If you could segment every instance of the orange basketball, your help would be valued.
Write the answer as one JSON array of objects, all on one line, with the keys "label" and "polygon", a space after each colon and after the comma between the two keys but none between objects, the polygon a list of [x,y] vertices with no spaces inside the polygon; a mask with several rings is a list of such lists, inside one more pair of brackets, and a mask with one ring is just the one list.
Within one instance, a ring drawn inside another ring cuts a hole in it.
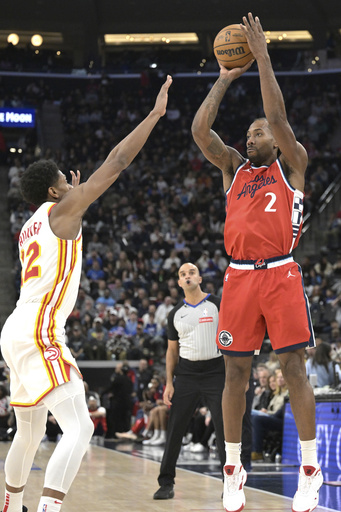
[{"label": "orange basketball", "polygon": [[225,27],[216,35],[213,46],[215,56],[220,64],[229,69],[238,67],[242,67],[248,63],[253,57],[244,34],[239,24],[233,24]]}]

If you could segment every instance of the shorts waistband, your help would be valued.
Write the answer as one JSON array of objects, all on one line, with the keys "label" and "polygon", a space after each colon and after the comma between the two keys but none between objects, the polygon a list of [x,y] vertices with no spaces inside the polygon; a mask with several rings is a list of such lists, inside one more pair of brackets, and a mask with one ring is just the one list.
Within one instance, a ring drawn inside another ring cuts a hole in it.
[{"label": "shorts waistband", "polygon": [[256,260],[237,260],[231,259],[229,267],[244,270],[253,270],[266,269],[278,267],[294,261],[293,257],[290,253],[286,255],[280,256],[267,259],[260,258]]}]

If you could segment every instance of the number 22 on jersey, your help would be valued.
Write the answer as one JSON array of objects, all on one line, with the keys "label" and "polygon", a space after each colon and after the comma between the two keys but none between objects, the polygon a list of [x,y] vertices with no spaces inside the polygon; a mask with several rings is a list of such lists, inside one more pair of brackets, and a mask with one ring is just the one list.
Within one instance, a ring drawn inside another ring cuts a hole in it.
[{"label": "number 22 on jersey", "polygon": [[33,278],[37,278],[41,277],[41,269],[40,265],[35,265],[36,261],[37,261],[41,254],[41,248],[39,244],[34,240],[28,247],[26,251],[22,250],[21,253],[21,262],[22,266],[21,279],[21,287],[25,284],[28,279]]}]

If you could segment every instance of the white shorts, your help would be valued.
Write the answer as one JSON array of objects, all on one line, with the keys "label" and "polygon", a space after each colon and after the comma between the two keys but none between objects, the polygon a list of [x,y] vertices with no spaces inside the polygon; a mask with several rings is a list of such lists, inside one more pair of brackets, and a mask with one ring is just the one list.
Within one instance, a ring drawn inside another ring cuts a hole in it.
[{"label": "white shorts", "polygon": [[6,363],[10,369],[10,379],[11,405],[16,406],[28,407],[37,405],[51,390],[64,383],[70,381],[70,368],[74,366],[80,377],[82,377],[76,362],[65,342],[64,330],[65,318],[61,312],[49,307],[42,309],[40,304],[31,303],[18,306],[6,321],[1,334],[1,351]]}]

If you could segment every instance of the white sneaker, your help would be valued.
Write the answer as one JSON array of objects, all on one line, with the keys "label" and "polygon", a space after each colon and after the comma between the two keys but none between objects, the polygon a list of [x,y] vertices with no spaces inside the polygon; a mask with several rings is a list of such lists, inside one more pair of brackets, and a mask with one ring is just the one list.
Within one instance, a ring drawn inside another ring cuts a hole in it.
[{"label": "white sneaker", "polygon": [[191,449],[194,445],[194,443],[192,442],[189,443],[183,446],[183,451],[191,451]]},{"label": "white sneaker", "polygon": [[160,446],[166,443],[166,433],[165,431],[161,431],[160,436],[153,440],[153,439],[151,440],[150,445],[151,446]]},{"label": "white sneaker", "polygon": [[156,441],[157,438],[158,440],[159,435],[154,435],[153,433],[153,436],[152,436],[148,439],[143,440],[142,443],[144,445],[150,445],[155,441]]},{"label": "white sneaker", "polygon": [[245,496],[244,492],[243,487],[247,479],[247,473],[242,465],[238,466],[226,465],[224,467],[224,482],[223,505],[226,512],[239,512],[244,509],[245,503]]},{"label": "white sneaker", "polygon": [[292,512],[311,512],[316,508],[318,504],[319,490],[323,483],[323,476],[320,467],[316,467],[308,465],[300,466],[298,488],[295,494],[292,505]]},{"label": "white sneaker", "polygon": [[201,453],[205,451],[206,450],[204,446],[200,443],[194,443],[190,450],[191,453]]}]

